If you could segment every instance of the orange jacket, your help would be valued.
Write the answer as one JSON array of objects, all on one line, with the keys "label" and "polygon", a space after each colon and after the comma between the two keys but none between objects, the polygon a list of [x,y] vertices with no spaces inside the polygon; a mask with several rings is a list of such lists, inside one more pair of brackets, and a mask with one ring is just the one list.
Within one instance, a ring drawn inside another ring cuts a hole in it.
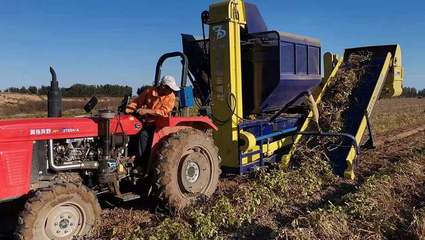
[{"label": "orange jacket", "polygon": [[176,100],[175,94],[171,93],[168,95],[160,96],[156,88],[152,87],[144,91],[127,106],[127,110],[130,110],[131,113],[141,108],[154,110],[156,114],[167,118],[175,106]]}]

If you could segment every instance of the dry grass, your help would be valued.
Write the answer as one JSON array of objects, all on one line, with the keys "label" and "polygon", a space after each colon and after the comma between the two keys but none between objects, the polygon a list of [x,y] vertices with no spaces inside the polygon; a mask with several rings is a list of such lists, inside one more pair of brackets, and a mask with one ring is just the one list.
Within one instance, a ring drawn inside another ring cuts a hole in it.
[{"label": "dry grass", "polygon": [[[284,227],[280,234],[281,238],[300,239],[363,239],[409,238],[413,236],[408,232],[410,227],[417,237],[422,236],[424,216],[422,211],[415,212],[413,224],[409,227],[409,221],[412,217],[412,210],[417,203],[425,198],[425,193],[423,188],[425,181],[425,143],[422,138],[420,146],[412,147],[412,151],[399,162],[393,165],[389,165],[368,178],[364,183],[360,185],[358,190],[344,196],[341,201],[324,207],[301,216],[294,220],[291,225]],[[425,137],[422,133],[419,137]]]},{"label": "dry grass", "polygon": [[413,219],[410,228],[410,230],[412,234],[416,239],[421,240],[425,240],[425,207],[421,207],[423,208],[415,209],[413,211]]},{"label": "dry grass", "polygon": [[425,125],[425,99],[411,98],[401,98],[397,99],[383,99],[378,102],[375,108],[372,118],[374,129],[377,134],[389,134],[397,130],[409,128],[413,126]]},{"label": "dry grass", "polygon": [[[30,95],[26,94],[6,93],[0,93],[0,118],[4,119],[7,118],[17,118],[40,117],[46,117],[47,113],[47,98],[43,96]],[[83,108],[85,104],[89,101],[89,98],[64,98],[63,101],[64,116],[72,116],[85,114]],[[117,98],[109,98],[103,97],[99,98],[99,102],[96,108],[99,109],[103,108],[116,109],[120,103],[121,99]]]}]

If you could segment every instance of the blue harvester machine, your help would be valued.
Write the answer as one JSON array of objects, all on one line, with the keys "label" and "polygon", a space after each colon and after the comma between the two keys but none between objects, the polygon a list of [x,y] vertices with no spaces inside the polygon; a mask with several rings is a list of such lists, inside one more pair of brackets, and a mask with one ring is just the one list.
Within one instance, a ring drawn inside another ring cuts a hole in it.
[{"label": "blue harvester machine", "polygon": [[[275,162],[289,163],[291,156],[302,137],[339,137],[344,144],[330,153],[333,159],[342,163],[337,171],[349,178],[354,178],[354,165],[365,131],[371,131],[369,117],[377,100],[381,95],[392,96],[399,96],[402,90],[403,74],[400,45],[377,46],[347,49],[342,59],[331,53],[324,54],[323,61],[320,41],[309,37],[269,30],[256,6],[240,0],[228,0],[211,5],[209,11],[202,12],[203,39],[196,39],[191,35],[183,34],[183,52],[188,61],[189,79],[192,83],[194,95],[201,113],[210,116],[220,129],[213,135],[222,159],[222,169],[227,172],[242,174]],[[310,125],[317,109],[309,107],[305,104],[305,96],[317,104],[321,102],[323,94],[330,82],[335,80],[335,76],[344,62],[353,54],[365,52],[372,53],[372,61],[366,68],[368,73],[361,88],[352,93],[359,101],[349,109],[344,132],[325,132],[311,131]],[[209,37],[205,36],[205,25],[209,25]],[[192,91],[183,91],[182,99],[188,99],[186,95]]]}]

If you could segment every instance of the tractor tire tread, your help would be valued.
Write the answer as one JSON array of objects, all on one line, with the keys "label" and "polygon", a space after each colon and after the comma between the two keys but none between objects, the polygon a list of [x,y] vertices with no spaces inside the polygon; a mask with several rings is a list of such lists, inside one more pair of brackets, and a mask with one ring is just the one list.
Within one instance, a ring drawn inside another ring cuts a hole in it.
[{"label": "tractor tire tread", "polygon": [[216,156],[216,167],[214,168],[213,181],[208,187],[209,189],[204,193],[208,198],[214,193],[217,187],[219,177],[221,173],[220,165],[221,163],[221,158],[219,157],[218,150],[212,138],[204,132],[193,128],[188,128],[179,131],[171,135],[166,139],[163,142],[160,146],[155,159],[155,167],[154,171],[156,183],[154,184],[157,189],[157,195],[170,209],[178,211],[189,205],[196,196],[192,197],[183,196],[180,190],[176,188],[176,183],[177,179],[171,175],[176,169],[175,169],[179,164],[179,159],[174,159],[172,156],[178,155],[178,147],[190,138],[199,140],[204,146],[208,147],[212,156]]},{"label": "tractor tire tread", "polygon": [[[93,212],[95,220],[99,219],[101,213],[101,209],[97,199],[96,195],[85,186],[79,183],[61,183],[59,182],[54,184],[50,187],[37,190],[31,193],[25,205],[24,210],[20,214],[18,220],[18,224],[16,232],[15,237],[22,240],[38,239],[38,236],[33,236],[33,230],[37,217],[38,213],[50,203],[55,199],[60,196],[66,194],[78,194],[83,200],[91,205]],[[95,222],[92,223],[92,227]]]}]

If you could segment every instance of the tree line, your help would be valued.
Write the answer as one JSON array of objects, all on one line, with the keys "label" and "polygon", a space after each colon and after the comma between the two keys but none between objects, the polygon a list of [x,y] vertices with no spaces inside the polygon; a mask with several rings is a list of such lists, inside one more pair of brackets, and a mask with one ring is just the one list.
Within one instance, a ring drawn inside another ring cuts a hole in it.
[{"label": "tree line", "polygon": [[[132,88],[128,86],[114,85],[107,84],[105,85],[95,85],[75,84],[68,88],[61,88],[62,94],[65,97],[90,97],[95,95],[98,96],[121,97],[129,95],[132,95]],[[22,87],[21,88],[11,87],[2,92],[8,92],[28,94],[44,95],[48,95],[49,86],[42,86],[38,88],[34,86]],[[419,90],[413,87],[404,87],[401,97],[410,98],[421,97],[425,97],[425,89]],[[150,86],[143,86],[138,90],[138,94],[145,89]]]},{"label": "tree line", "polygon": [[[105,85],[91,85],[79,84],[75,84],[68,88],[61,88],[62,96],[65,97],[90,97],[95,95],[97,96],[120,97],[126,96],[128,95],[132,95],[132,88],[128,86],[114,85],[107,84]],[[50,88],[49,86],[40,86],[42,87],[31,86],[27,87],[16,88],[18,87],[11,87],[7,89],[3,90],[3,92],[7,92],[28,94],[43,95],[47,95]]]},{"label": "tree line", "polygon": [[419,90],[413,87],[404,87],[403,90],[402,97],[408,97],[406,98],[415,97],[425,97],[425,89]]}]

